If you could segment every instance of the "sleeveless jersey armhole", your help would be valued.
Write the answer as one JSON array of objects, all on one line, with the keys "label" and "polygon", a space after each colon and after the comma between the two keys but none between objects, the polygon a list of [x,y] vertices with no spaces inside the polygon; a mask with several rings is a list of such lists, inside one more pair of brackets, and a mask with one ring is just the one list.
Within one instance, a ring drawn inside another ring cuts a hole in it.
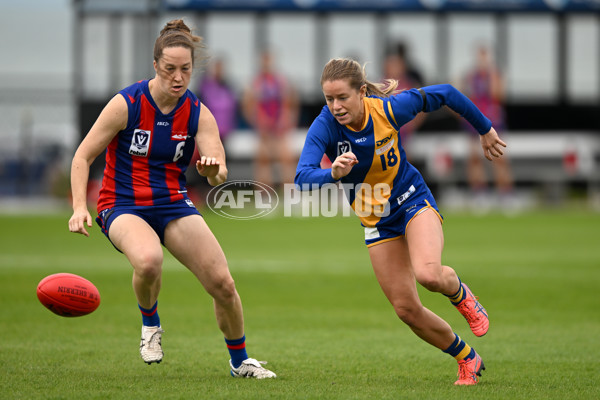
[{"label": "sleeveless jersey armhole", "polygon": [[124,130],[127,130],[132,128],[132,124],[131,117],[135,110],[134,111],[134,106],[135,100],[130,94],[123,90],[118,93],[124,98],[127,106],[127,120],[126,125]]},{"label": "sleeveless jersey armhole", "polygon": [[189,121],[189,127],[188,134],[195,137],[199,128],[199,120],[202,104],[198,98],[194,101],[190,97],[190,102],[192,106],[191,113],[192,113],[191,117]]}]

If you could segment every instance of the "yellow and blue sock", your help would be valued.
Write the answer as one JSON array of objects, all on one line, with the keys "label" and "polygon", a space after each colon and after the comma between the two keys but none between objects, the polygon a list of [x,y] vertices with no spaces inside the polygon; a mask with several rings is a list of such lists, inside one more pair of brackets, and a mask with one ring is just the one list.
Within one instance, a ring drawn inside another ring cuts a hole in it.
[{"label": "yellow and blue sock", "polygon": [[246,340],[245,335],[242,338],[234,340],[230,340],[226,338],[225,339],[226,344],[231,357],[231,362],[234,368],[238,368],[242,363],[242,362],[248,358],[245,341]]},{"label": "yellow and blue sock", "polygon": [[138,304],[140,310],[142,315],[142,321],[144,326],[160,326],[160,319],[157,310],[157,303],[156,301],[152,308],[148,309],[144,308]]},{"label": "yellow and blue sock", "polygon": [[458,361],[465,360],[469,360],[475,357],[476,353],[474,349],[472,348],[465,342],[455,333],[455,339],[453,343],[445,350],[442,351],[454,357]]},{"label": "yellow and blue sock", "polygon": [[463,287],[461,280],[458,277],[459,283],[459,288],[457,292],[455,294],[451,295],[446,295],[444,296],[448,297],[452,304],[456,306],[457,305],[464,299],[466,298],[466,292]]}]

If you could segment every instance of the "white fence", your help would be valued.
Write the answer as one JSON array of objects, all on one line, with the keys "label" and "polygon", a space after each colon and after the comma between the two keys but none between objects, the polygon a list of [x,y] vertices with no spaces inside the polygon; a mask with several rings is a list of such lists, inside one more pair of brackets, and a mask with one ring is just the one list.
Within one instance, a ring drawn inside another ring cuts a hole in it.
[{"label": "white fence", "polygon": [[[600,178],[600,133],[588,132],[535,132],[514,131],[501,135],[508,146],[506,151],[516,183],[561,183],[571,181],[581,181],[598,182]],[[433,182],[457,183],[465,180],[466,173],[464,169],[470,146],[468,134],[459,132],[417,133],[412,137],[407,150],[409,159]],[[227,141],[226,147],[231,173],[237,179],[252,179],[251,164],[257,149],[257,139],[252,131],[235,131]],[[295,154],[299,157],[307,130],[297,130],[292,134],[291,145]]]}]

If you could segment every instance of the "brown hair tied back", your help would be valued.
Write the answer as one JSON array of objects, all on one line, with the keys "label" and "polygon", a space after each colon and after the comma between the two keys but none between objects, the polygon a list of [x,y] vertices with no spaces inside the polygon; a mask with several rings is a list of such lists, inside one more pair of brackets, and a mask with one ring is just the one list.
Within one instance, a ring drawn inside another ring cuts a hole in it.
[{"label": "brown hair tied back", "polygon": [[169,31],[173,30],[174,31],[181,31],[186,32],[191,34],[191,30],[185,23],[182,19],[173,19],[175,20],[168,21],[162,30],[161,29],[160,35],[163,35]]},{"label": "brown hair tied back", "polygon": [[196,60],[195,50],[203,48],[202,37],[193,35],[191,29],[186,25],[182,19],[176,19],[168,22],[161,31],[159,36],[155,42],[153,55],[154,59],[157,63],[161,57],[165,48],[176,47],[183,47],[189,49],[191,53],[194,64]]}]

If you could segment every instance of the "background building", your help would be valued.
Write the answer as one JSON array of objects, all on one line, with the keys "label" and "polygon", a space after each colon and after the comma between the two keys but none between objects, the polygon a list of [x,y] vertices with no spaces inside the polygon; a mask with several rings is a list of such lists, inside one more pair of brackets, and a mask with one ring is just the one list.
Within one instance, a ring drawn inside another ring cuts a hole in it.
[{"label": "background building", "polygon": [[[598,182],[600,119],[600,3],[590,0],[553,1],[547,0],[492,1],[456,0],[392,0],[376,2],[297,0],[266,0],[261,2],[202,0],[73,0],[0,1],[0,31],[5,39],[0,44],[4,62],[0,64],[0,194],[1,198],[65,195],[65,176],[72,153],[108,99],[127,84],[153,75],[151,48],[157,33],[167,20],[181,16],[204,37],[210,54],[227,59],[227,72],[233,88],[241,95],[255,72],[260,50],[267,47],[276,54],[277,64],[297,89],[301,102],[300,124],[296,136],[299,149],[307,126],[323,105],[318,79],[323,65],[331,58],[351,56],[366,64],[370,80],[382,80],[383,62],[388,44],[403,42],[414,67],[420,71],[425,85],[446,82],[457,83],[473,62],[474,48],[483,43],[490,45],[506,83],[506,114],[512,157],[524,161],[515,163],[515,180],[525,185],[574,184],[593,194]],[[462,154],[460,139],[441,133],[460,130],[454,118],[442,112],[430,116],[415,137],[413,154],[425,173],[442,182],[459,185],[464,174],[459,167]],[[241,117],[235,139],[228,144],[233,176],[243,177],[245,160],[252,157],[252,137]],[[440,151],[447,152],[454,163],[439,170]],[[443,150],[426,152],[430,143]],[[203,72],[200,66],[195,79],[199,80]]]}]

